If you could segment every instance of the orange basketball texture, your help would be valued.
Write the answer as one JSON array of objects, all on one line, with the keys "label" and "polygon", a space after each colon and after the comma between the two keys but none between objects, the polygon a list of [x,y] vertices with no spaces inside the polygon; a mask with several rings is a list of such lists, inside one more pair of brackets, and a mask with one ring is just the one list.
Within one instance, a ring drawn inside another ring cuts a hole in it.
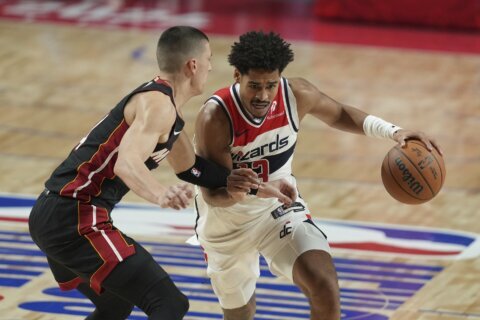
[{"label": "orange basketball texture", "polygon": [[428,151],[422,142],[415,140],[409,140],[404,148],[397,145],[390,150],[385,157],[382,164],[381,173],[383,183],[387,191],[392,197],[401,202],[407,204],[420,204],[429,201],[438,194],[442,187],[445,179],[445,167],[443,159],[436,149]]}]

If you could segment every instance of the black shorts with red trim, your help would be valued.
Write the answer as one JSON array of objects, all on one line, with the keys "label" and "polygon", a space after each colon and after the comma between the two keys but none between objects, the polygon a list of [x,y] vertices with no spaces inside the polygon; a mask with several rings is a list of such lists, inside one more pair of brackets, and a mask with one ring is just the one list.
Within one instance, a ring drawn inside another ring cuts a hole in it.
[{"label": "black shorts with red trim", "polygon": [[[110,216],[110,210],[71,198],[62,197],[44,190],[37,200],[31,212],[29,219],[29,226],[32,239],[47,256],[50,267],[61,289],[67,290],[75,288],[82,281],[89,283],[93,290],[98,293],[102,291],[101,286],[103,281],[118,264],[136,253],[135,247],[140,246],[135,241],[124,234],[113,225]],[[142,253],[148,255],[143,249]]]}]

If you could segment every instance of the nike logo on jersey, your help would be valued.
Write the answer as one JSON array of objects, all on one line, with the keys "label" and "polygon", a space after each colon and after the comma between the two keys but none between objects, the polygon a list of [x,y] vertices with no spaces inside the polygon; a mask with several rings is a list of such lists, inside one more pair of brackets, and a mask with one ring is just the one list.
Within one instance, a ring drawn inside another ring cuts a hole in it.
[{"label": "nike logo on jersey", "polygon": [[182,131],[178,131],[174,130],[173,134],[176,136],[180,134],[181,132]]}]

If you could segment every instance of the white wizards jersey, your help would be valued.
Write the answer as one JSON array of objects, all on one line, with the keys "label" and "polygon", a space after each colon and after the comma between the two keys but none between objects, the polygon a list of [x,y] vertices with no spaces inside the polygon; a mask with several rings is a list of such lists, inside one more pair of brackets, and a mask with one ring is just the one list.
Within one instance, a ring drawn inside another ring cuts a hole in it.
[{"label": "white wizards jersey", "polygon": [[[277,94],[271,103],[269,111],[263,119],[251,119],[240,102],[239,83],[219,90],[206,101],[216,104],[225,111],[229,118],[232,138],[230,142],[231,154],[234,168],[252,168],[264,182],[285,178],[294,184],[296,182],[291,175],[291,168],[299,124],[296,101],[287,79],[281,77]],[[280,205],[277,199],[261,199],[250,195],[247,199],[223,210],[244,215],[255,215]],[[198,199],[200,205],[199,212],[202,216],[203,199]],[[207,205],[208,209],[215,209]]]},{"label": "white wizards jersey", "polygon": [[280,178],[290,176],[291,172],[291,163],[296,142],[298,127],[298,118],[295,99],[286,79],[281,77],[278,93],[271,103],[269,111],[265,117],[257,123],[246,112],[241,104],[239,96],[239,84],[217,91],[208,101],[216,103],[225,110],[230,120],[232,140],[230,146],[234,168],[247,167],[251,168],[257,172],[260,178],[264,181],[276,180]]}]

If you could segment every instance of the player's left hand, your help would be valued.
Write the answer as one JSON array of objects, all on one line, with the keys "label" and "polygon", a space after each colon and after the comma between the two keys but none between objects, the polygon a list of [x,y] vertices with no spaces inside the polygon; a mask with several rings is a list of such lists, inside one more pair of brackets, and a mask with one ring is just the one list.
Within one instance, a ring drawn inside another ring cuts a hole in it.
[{"label": "player's left hand", "polygon": [[411,139],[414,140],[420,140],[426,147],[430,152],[435,148],[443,156],[443,152],[435,140],[424,133],[420,131],[415,131],[403,129],[400,129],[393,134],[393,139],[399,143],[402,148],[406,146],[406,141]]},{"label": "player's left hand", "polygon": [[180,183],[173,186],[169,186],[166,191],[161,200],[160,204],[163,209],[168,207],[177,210],[184,209],[188,206],[190,201],[193,197],[194,194],[192,185],[188,183]]},{"label": "player's left hand", "polygon": [[284,179],[279,180],[271,181],[270,182],[262,183],[259,188],[257,193],[257,197],[262,198],[276,198],[285,205],[289,206],[296,200],[297,196],[297,192],[295,187]]},{"label": "player's left hand", "polygon": [[230,194],[235,193],[247,193],[252,188],[258,188],[260,182],[256,173],[252,169],[246,168],[240,168],[236,169],[233,169],[230,174],[227,178],[227,190]]}]

